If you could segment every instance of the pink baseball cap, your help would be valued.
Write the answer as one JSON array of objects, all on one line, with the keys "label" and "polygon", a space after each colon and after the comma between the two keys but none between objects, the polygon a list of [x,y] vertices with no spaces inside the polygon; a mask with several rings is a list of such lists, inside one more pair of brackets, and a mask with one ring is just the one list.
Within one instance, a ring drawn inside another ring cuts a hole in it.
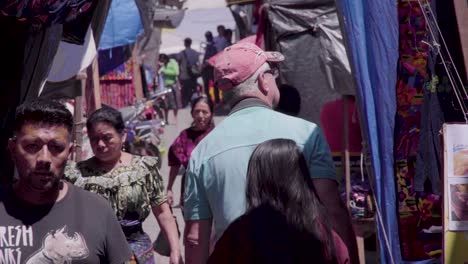
[{"label": "pink baseball cap", "polygon": [[214,82],[216,87],[223,91],[231,89],[246,80],[251,76],[266,62],[279,62],[284,60],[284,56],[278,52],[266,52],[254,44],[248,43],[238,43],[224,49],[222,53],[217,57],[214,66]]}]

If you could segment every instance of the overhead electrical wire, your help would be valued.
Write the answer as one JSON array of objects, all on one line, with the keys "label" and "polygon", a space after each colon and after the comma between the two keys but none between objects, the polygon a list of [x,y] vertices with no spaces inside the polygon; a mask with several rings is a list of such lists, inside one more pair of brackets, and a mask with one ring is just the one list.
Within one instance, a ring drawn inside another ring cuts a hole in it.
[{"label": "overhead electrical wire", "polygon": [[[417,0],[421,8],[424,17],[427,23],[426,24],[433,41],[433,45],[430,46],[437,49],[438,53],[441,57],[442,63],[447,73],[447,76],[451,85],[452,85],[456,98],[459,104],[465,120],[465,123],[468,123],[468,108],[465,103],[464,99],[468,99],[468,92],[464,89],[462,80],[452,58],[449,51],[445,40],[438,24],[435,15],[429,3],[422,4],[422,0]],[[436,42],[436,34],[434,33],[435,29],[432,28],[435,27],[438,33],[441,40],[442,40],[442,44]],[[455,71],[456,77],[458,77],[459,84],[462,88],[460,89],[452,72],[451,67]],[[440,49],[441,45],[444,48],[442,53]],[[449,60],[446,59],[444,54],[445,52]],[[447,65],[447,61],[449,61],[451,66]],[[428,13],[432,17],[428,18]]]}]

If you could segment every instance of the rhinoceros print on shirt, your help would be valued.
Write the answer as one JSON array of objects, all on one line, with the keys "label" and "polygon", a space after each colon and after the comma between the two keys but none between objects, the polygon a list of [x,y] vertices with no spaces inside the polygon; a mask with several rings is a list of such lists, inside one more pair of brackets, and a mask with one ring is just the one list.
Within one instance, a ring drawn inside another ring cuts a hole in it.
[{"label": "rhinoceros print on shirt", "polygon": [[89,251],[85,240],[81,234],[75,232],[72,237],[68,235],[66,225],[63,228],[49,232],[44,238],[42,248],[29,258],[26,264],[70,264],[74,260],[86,259],[89,255]]}]

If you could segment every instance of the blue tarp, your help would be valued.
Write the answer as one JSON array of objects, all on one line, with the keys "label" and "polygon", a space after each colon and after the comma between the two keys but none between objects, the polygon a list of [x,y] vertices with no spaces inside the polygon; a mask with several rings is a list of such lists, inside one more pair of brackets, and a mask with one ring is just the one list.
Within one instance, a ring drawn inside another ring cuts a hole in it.
[{"label": "blue tarp", "polygon": [[[377,224],[381,256],[381,263],[402,263],[397,216],[397,201],[395,187],[395,180],[393,156],[394,140],[394,128],[396,108],[396,89],[398,49],[398,18],[396,2],[391,0],[337,0],[337,7],[341,16],[342,27],[354,76],[357,86],[357,97],[360,110],[363,133],[368,142],[372,161],[372,167],[375,180],[375,194],[379,208],[382,214],[383,229],[380,223]],[[389,246],[387,248],[383,232],[388,236]]]},{"label": "blue tarp", "polygon": [[109,49],[134,43],[136,40],[138,35],[144,31],[141,23],[140,14],[134,0],[113,0],[111,4],[104,29],[99,46],[99,50]]}]

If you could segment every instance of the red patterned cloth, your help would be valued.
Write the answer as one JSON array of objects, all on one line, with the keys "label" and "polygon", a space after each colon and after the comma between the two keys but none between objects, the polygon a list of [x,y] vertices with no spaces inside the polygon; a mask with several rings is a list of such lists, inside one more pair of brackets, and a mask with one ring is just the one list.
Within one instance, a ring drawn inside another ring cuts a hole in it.
[{"label": "red patterned cloth", "polygon": [[101,99],[102,103],[113,107],[117,109],[120,108],[134,104],[135,96],[134,86],[132,81],[124,80],[116,80],[110,81],[102,80],[100,81],[101,95]]},{"label": "red patterned cloth", "polygon": [[133,60],[128,60],[128,61],[107,74],[101,77],[100,80],[101,97],[102,103],[113,107],[118,109],[123,107],[128,106],[133,104],[135,100],[135,91],[133,83]]}]

